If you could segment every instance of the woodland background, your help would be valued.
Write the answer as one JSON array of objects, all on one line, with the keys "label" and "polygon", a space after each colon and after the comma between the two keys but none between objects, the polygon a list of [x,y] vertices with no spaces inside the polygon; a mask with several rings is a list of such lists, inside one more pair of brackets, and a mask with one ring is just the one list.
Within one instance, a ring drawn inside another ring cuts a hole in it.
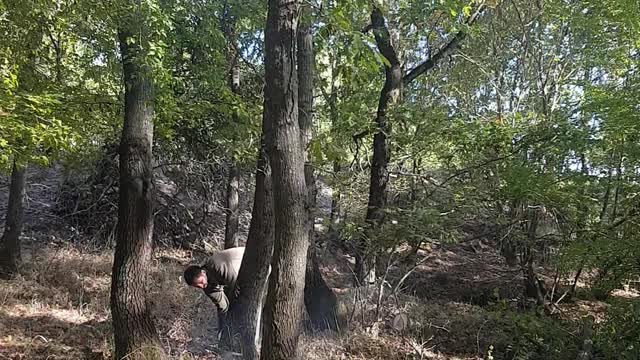
[{"label": "woodland background", "polygon": [[[301,26],[312,38],[313,70],[299,79],[313,82],[306,127],[301,123],[315,196],[312,202],[314,263],[349,319],[341,329],[315,330],[309,325],[300,342],[305,359],[640,359],[640,305],[637,286],[640,264],[638,177],[640,166],[640,3],[636,0],[384,1],[304,1]],[[153,146],[156,207],[148,294],[163,347],[175,358],[214,359],[228,355],[216,347],[214,309],[200,293],[186,287],[180,278],[183,267],[226,245],[247,242],[256,183],[256,162],[261,142],[263,105],[266,5],[263,1],[193,0],[94,1],[90,0],[0,0],[0,169],[0,206],[5,217],[2,264],[13,274],[0,282],[0,359],[111,359],[113,346],[109,297],[119,200],[118,149],[125,115],[122,54],[117,32],[134,24],[144,24],[127,44],[143,49],[143,66],[153,85]],[[20,263],[9,262],[7,244],[21,240]]]}]

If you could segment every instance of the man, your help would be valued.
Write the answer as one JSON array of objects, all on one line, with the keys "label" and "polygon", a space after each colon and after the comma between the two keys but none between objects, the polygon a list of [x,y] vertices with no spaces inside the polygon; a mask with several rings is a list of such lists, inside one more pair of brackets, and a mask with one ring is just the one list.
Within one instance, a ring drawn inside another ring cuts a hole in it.
[{"label": "man", "polygon": [[[216,252],[208,258],[202,266],[196,265],[189,266],[184,272],[184,278],[186,283],[191,286],[202,289],[207,297],[209,297],[217,308],[218,316],[218,340],[224,328],[226,314],[229,309],[230,304],[239,294],[239,290],[236,285],[236,283],[245,249],[244,247],[236,247]],[[260,319],[261,311],[258,315],[258,319]],[[271,268],[268,269],[270,274]]]}]

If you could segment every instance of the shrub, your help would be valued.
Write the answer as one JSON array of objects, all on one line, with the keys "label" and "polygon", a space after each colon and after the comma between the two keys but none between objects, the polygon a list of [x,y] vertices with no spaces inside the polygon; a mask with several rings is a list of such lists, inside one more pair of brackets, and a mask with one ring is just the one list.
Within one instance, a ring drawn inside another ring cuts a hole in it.
[{"label": "shrub", "polygon": [[595,342],[595,346],[598,356],[604,359],[616,359],[623,360],[640,359],[640,301],[619,300],[613,303],[609,309],[607,319],[598,327]]}]

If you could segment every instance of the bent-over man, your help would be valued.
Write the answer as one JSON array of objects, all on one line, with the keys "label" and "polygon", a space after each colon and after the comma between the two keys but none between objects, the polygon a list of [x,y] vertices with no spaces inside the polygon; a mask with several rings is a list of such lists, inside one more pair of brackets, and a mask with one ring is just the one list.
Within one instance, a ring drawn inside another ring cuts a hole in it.
[{"label": "bent-over man", "polygon": [[[236,285],[236,283],[245,249],[244,247],[236,247],[216,252],[205,261],[203,265],[193,265],[188,267],[184,272],[184,278],[186,283],[191,286],[202,289],[208,298],[209,297],[217,308],[218,316],[218,338],[220,337],[224,328],[226,315],[230,305],[230,300],[233,301],[239,294],[239,290]],[[262,307],[259,307],[257,331],[260,331],[260,323]],[[267,278],[270,275],[271,267],[269,267]],[[267,280],[264,286],[264,291],[266,291]]]},{"label": "bent-over man", "polygon": [[224,325],[224,320],[230,304],[230,299],[234,299],[238,292],[236,285],[237,279],[245,249],[244,247],[237,247],[216,252],[205,261],[203,265],[194,265],[187,267],[184,273],[184,279],[187,284],[194,287],[202,289],[207,297],[209,297],[216,307],[218,312],[218,335],[220,335]]}]

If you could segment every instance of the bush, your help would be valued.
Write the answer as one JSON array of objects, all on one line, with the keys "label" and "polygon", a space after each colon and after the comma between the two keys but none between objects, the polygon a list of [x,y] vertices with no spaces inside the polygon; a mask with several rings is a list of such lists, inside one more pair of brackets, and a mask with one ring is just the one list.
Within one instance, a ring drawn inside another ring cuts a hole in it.
[{"label": "bush", "polygon": [[640,359],[640,301],[619,300],[613,303],[609,309],[606,321],[598,327],[595,342],[596,351],[598,358],[607,359],[616,359],[623,360]]},{"label": "bush", "polygon": [[439,305],[434,304],[415,306],[409,313],[413,321],[410,331],[413,337],[427,339],[433,337],[433,342],[438,344],[437,350],[453,354],[467,353],[473,355],[488,356],[490,350],[490,356],[495,360],[563,360],[575,358],[579,339],[568,335],[579,328],[578,324],[563,322],[546,317],[539,316],[533,312],[516,312],[500,306],[493,310],[489,310],[476,306],[465,304],[448,303]]}]

